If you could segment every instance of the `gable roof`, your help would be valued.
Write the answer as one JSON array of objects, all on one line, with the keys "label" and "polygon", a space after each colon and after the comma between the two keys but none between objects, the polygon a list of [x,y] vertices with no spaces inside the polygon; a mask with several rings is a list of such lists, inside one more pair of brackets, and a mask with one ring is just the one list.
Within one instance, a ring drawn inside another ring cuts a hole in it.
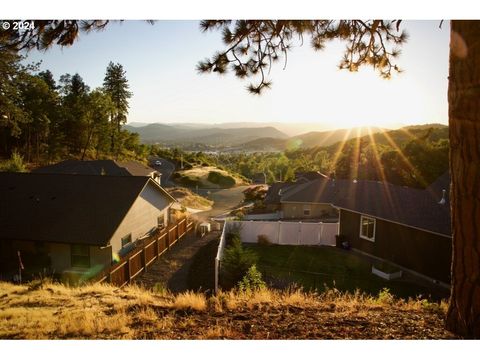
[{"label": "gable roof", "polygon": [[318,171],[307,171],[303,172],[297,172],[295,173],[295,177],[297,180],[302,178],[309,181],[315,180],[317,179],[328,178],[328,176]]},{"label": "gable roof", "polygon": [[116,230],[139,195],[146,186],[153,186],[161,192],[166,193],[158,184],[149,177],[129,176],[112,176],[21,173],[0,173],[0,239],[10,239],[40,241],[45,241],[106,246]]},{"label": "gable roof", "polygon": [[292,187],[296,186],[296,184],[291,182],[276,182],[269,186],[268,190],[265,197],[264,202],[267,206],[268,205],[280,204],[281,196],[286,191]]},{"label": "gable roof", "polygon": [[[294,202],[307,203],[328,203],[340,208],[368,215],[389,221],[398,223],[447,236],[451,236],[451,226],[449,196],[449,189],[450,179],[447,172],[425,190],[411,188],[378,181],[354,180],[336,180],[320,179],[299,185],[285,193],[281,198],[282,203]],[[442,198],[442,190],[446,190],[444,205],[438,204]]]},{"label": "gable roof", "polygon": [[61,174],[99,175],[118,176],[149,176],[153,173],[158,173],[157,171],[139,162],[130,160],[128,161],[100,160],[89,160],[85,161],[77,160],[66,160],[61,162],[54,164],[38,168],[32,171],[32,173]]}]

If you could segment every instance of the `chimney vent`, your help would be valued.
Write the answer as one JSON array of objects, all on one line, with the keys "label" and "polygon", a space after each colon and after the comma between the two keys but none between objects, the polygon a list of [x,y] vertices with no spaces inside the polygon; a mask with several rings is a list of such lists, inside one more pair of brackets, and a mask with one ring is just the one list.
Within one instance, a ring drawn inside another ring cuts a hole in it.
[{"label": "chimney vent", "polygon": [[443,205],[446,203],[446,191],[444,188],[442,191],[442,198],[438,203],[438,204]]}]

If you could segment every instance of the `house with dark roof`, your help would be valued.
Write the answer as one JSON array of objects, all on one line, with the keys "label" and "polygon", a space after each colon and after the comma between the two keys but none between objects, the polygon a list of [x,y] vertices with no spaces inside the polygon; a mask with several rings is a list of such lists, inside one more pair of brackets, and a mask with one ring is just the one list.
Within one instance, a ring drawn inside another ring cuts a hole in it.
[{"label": "house with dark roof", "polygon": [[127,161],[105,160],[87,160],[83,161],[79,160],[67,160],[54,164],[38,168],[32,171],[33,173],[56,174],[96,175],[119,176],[147,176],[151,177],[160,184],[161,174],[156,170],[139,162],[131,160]]},{"label": "house with dark roof", "polygon": [[288,220],[310,220],[314,219],[325,220],[329,219],[334,221],[338,220],[338,210],[333,205],[335,196],[334,181],[330,181],[323,177],[316,180],[302,183],[295,183],[295,185],[283,190],[279,196],[279,200],[281,207],[282,218]]},{"label": "house with dark roof", "polygon": [[18,253],[26,270],[39,269],[43,268],[58,274],[71,272],[84,273],[102,270],[134,247],[137,240],[147,236],[157,228],[167,226],[169,222],[169,209],[175,201],[153,178],[142,176],[112,176],[30,173],[0,173],[0,246],[1,270],[3,274],[19,268]]},{"label": "house with dark roof", "polygon": [[442,282],[446,284],[450,283],[451,258],[452,254],[449,191],[450,178],[446,173],[425,190],[415,189],[393,185],[381,182],[367,181],[337,181],[336,187],[337,191],[333,204],[340,210],[339,234],[343,240],[347,241],[353,249],[390,262],[398,265],[406,269]]},{"label": "house with dark roof", "polygon": [[319,179],[328,179],[328,176],[318,171],[305,171],[303,172],[295,172],[295,178],[296,182],[307,182]]},{"label": "house with dark roof", "polygon": [[278,195],[283,219],[294,219],[305,221],[305,219],[320,218],[337,213],[340,238],[357,251],[389,261],[402,267],[448,284],[450,280],[451,246],[451,228],[449,194],[450,181],[449,174],[446,173],[425,189],[417,189],[394,185],[381,181],[319,179],[302,184],[291,185]]},{"label": "house with dark roof", "polygon": [[298,184],[292,182],[278,182],[271,184],[268,188],[267,192],[264,199],[264,205],[268,211],[277,211],[281,210],[281,205],[280,201],[282,194],[286,192],[289,189],[293,187]]}]

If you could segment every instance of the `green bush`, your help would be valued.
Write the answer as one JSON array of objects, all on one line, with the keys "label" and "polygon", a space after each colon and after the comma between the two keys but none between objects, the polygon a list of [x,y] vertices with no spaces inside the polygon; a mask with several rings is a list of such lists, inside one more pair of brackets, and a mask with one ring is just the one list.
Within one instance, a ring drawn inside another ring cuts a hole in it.
[{"label": "green bush", "polygon": [[233,187],[236,183],[234,178],[228,175],[223,175],[222,173],[215,171],[210,171],[207,180],[222,187],[227,187],[225,188]]},{"label": "green bush", "polygon": [[221,264],[221,277],[222,287],[228,289],[232,288],[241,281],[251,267],[256,264],[258,257],[255,253],[248,249],[245,249],[242,245],[241,239],[236,235],[230,238],[230,245],[226,247]]},{"label": "green bush", "polygon": [[2,167],[1,171],[12,172],[27,172],[26,166],[25,166],[23,158],[18,152],[14,151],[11,156],[11,158],[7,161],[5,163]]},{"label": "green bush", "polygon": [[198,185],[200,185],[199,179],[195,177],[187,176],[180,174],[177,173],[176,177],[175,175],[174,177],[174,181],[175,181],[183,186],[188,187],[194,187]]},{"label": "green bush", "polygon": [[266,283],[263,281],[261,272],[257,270],[255,263],[249,268],[247,272],[242,279],[238,284],[239,291],[249,292],[258,290],[266,288]]}]

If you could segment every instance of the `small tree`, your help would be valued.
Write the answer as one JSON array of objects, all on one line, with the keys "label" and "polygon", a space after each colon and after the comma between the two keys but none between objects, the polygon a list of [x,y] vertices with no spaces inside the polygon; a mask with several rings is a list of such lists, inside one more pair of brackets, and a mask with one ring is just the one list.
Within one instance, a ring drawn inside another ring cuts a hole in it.
[{"label": "small tree", "polygon": [[232,288],[241,281],[251,267],[256,264],[258,259],[257,255],[250,250],[243,247],[239,236],[232,236],[231,239],[230,244],[225,250],[222,262],[222,285],[226,288]]},{"label": "small tree", "polygon": [[242,279],[238,284],[239,291],[249,292],[259,290],[266,288],[266,284],[262,278],[262,274],[257,268],[255,264],[249,268],[247,272]]}]

